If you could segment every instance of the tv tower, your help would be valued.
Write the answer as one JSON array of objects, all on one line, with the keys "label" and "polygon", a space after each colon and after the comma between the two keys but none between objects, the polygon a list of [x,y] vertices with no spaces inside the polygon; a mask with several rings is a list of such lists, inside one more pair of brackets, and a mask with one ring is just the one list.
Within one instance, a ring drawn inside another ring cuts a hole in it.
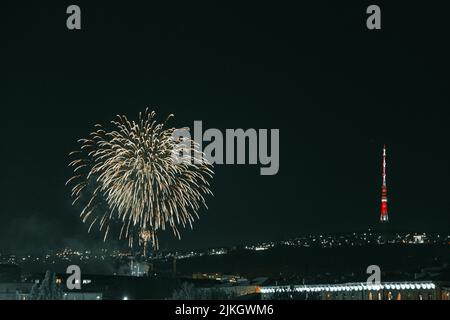
[{"label": "tv tower", "polygon": [[386,223],[389,221],[388,216],[388,203],[387,194],[386,173],[386,147],[384,144],[383,149],[383,153],[382,174],[382,191],[381,204],[381,208],[380,223]]}]

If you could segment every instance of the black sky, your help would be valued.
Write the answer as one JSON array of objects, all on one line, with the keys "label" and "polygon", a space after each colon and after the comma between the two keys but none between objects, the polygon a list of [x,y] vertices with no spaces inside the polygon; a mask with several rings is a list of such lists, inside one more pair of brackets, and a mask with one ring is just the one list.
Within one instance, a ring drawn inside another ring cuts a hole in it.
[{"label": "black sky", "polygon": [[175,113],[174,126],[191,126],[194,120],[202,120],[205,128],[280,128],[280,170],[277,176],[259,176],[259,166],[217,166],[213,187],[215,196],[208,201],[209,210],[203,212],[193,231],[185,231],[181,242],[165,239],[162,247],[183,248],[223,245],[293,236],[308,232],[335,232],[359,230],[376,225],[379,212],[381,176],[381,150],[384,143],[388,146],[388,178],[391,221],[397,228],[449,231],[449,141],[449,30],[444,8],[428,1],[398,1],[394,4],[379,2],[382,10],[382,31],[367,31],[365,9],[371,3],[363,1],[314,1],[294,6],[275,2],[232,5],[227,2],[219,4],[172,4],[167,6],[141,3],[77,2],[82,10],[82,31],[68,31],[65,26],[67,1],[52,4],[40,1],[31,5],[8,3],[4,16],[7,34],[2,46],[6,65],[2,72],[2,115],[1,163],[0,251],[34,251],[76,243],[92,246],[102,245],[96,237],[86,234],[86,227],[78,220],[78,212],[70,206],[69,190],[63,185],[70,176],[67,154],[77,147],[76,140],[87,135],[95,123],[107,123],[117,114],[125,114],[131,118],[150,106],[162,117]]}]

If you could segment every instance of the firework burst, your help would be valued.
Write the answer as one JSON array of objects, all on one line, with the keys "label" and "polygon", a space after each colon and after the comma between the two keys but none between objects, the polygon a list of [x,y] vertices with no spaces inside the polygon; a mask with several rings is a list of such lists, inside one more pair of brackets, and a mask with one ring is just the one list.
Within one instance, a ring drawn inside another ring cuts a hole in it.
[{"label": "firework burst", "polygon": [[[72,186],[73,205],[78,204],[82,207],[80,216],[83,222],[89,224],[89,231],[96,226],[100,232],[104,232],[104,241],[113,226],[119,226],[119,238],[126,238],[131,248],[135,240],[146,248],[149,241],[156,250],[158,246],[157,233],[169,227],[177,238],[181,237],[179,228],[191,227],[195,219],[199,217],[198,212],[202,206],[206,208],[205,195],[211,194],[209,181],[213,176],[212,166],[206,159],[196,143],[186,136],[176,137],[174,128],[166,128],[166,123],[173,115],[169,116],[165,122],[157,124],[154,113],[146,110],[144,114],[140,113],[138,121],[130,121],[124,116],[117,116],[117,121],[110,121],[113,129],[109,131],[98,123],[88,139],[80,139],[81,147],[69,155],[77,157],[69,165],[73,170],[74,174],[66,183]],[[195,158],[201,161],[191,161]]]}]

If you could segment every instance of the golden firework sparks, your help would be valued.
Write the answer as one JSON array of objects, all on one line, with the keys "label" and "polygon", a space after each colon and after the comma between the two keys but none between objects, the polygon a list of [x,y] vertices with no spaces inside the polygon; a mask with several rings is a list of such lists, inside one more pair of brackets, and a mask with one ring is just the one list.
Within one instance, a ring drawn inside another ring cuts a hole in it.
[{"label": "golden firework sparks", "polygon": [[[164,123],[158,124],[155,119],[155,112],[147,109],[144,114],[140,113],[138,121],[130,121],[124,116],[117,116],[117,121],[111,121],[114,130],[108,130],[101,125],[95,125],[96,130],[90,134],[90,138],[78,140],[81,144],[80,150],[70,153],[79,156],[68,165],[73,168],[74,175],[66,182],[74,185],[72,189],[73,205],[80,203],[82,208],[80,216],[83,222],[89,223],[89,232],[96,224],[106,240],[112,225],[119,224],[120,228],[119,238],[127,238],[131,247],[137,237],[140,244],[145,246],[150,241],[154,248],[158,248],[157,233],[170,227],[177,238],[181,237],[179,228],[191,227],[201,207],[206,207],[205,195],[212,194],[209,181],[213,176],[212,166],[203,155],[194,141],[186,137],[174,137],[175,128],[165,128],[167,122],[173,115],[169,116]],[[199,152],[201,161],[192,161],[194,156],[198,159]]]}]

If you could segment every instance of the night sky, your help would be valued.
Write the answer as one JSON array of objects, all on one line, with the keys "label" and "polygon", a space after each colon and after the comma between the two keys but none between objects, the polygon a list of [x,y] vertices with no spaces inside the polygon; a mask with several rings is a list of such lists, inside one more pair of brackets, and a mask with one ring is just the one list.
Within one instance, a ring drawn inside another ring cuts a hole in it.
[{"label": "night sky", "polygon": [[[1,19],[8,25],[2,47],[6,67],[2,68],[1,87],[2,124],[0,196],[0,251],[39,251],[67,245],[103,246],[98,236],[87,234],[87,227],[78,218],[79,211],[71,206],[70,190],[64,184],[71,174],[68,153],[77,148],[77,140],[88,135],[95,123],[107,123],[120,113],[135,119],[147,106],[156,111],[160,120],[174,112],[173,126],[192,126],[194,120],[202,120],[204,128],[280,128],[280,172],[274,176],[259,176],[259,165],[216,166],[212,189],[215,196],[208,199],[209,211],[203,210],[193,230],[183,232],[181,242],[168,235],[161,238],[161,248],[195,248],[279,239],[309,233],[363,230],[378,224],[381,189],[381,153],[384,142],[388,149],[388,180],[391,222],[398,229],[423,231],[449,231],[450,155],[449,147],[450,93],[450,41],[447,10],[427,1],[397,1],[395,5],[377,1],[382,11],[382,30],[370,31],[365,27],[367,1],[313,1],[295,6],[256,2],[245,7],[224,2],[220,4],[159,4],[64,1],[53,5],[40,0],[30,5],[9,3]],[[66,27],[66,6],[77,3],[82,9],[82,31],[68,31]]]}]

